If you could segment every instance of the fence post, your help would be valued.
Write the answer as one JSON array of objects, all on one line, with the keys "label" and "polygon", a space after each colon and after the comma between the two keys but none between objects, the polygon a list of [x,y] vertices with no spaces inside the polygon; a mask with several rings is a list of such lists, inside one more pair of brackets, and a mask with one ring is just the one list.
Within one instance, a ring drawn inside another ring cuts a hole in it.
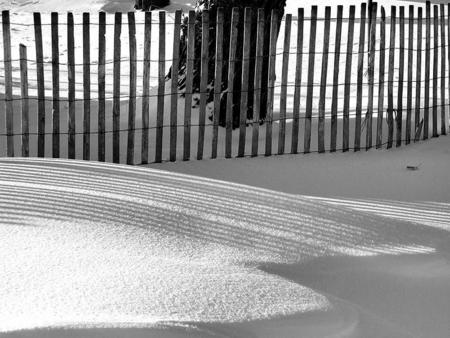
[{"label": "fence post", "polygon": [[44,157],[45,147],[45,85],[44,76],[43,55],[42,32],[41,21],[41,17],[40,13],[34,13],[34,27],[35,37],[36,59],[37,80],[38,100],[38,157]]},{"label": "fence post", "polygon": [[197,159],[199,160],[203,159],[204,144],[205,130],[206,108],[207,100],[208,93],[207,92],[208,81],[209,55],[209,10],[206,9],[202,11],[202,33],[201,56],[201,69],[200,92],[199,122],[198,136],[197,155]]},{"label": "fence post", "polygon": [[341,37],[342,26],[343,6],[339,5],[337,9],[337,18],[336,25],[334,58],[333,77],[332,105],[331,108],[331,131],[330,148],[330,152],[336,152],[337,126],[337,122],[338,100],[339,78],[340,57]]},{"label": "fence post", "polygon": [[20,44],[20,62],[21,84],[22,110],[22,157],[29,157],[29,107],[28,84],[28,77],[27,54],[27,50],[26,45]]},{"label": "fence post", "polygon": [[431,57],[430,53],[431,41],[431,6],[429,0],[426,3],[426,35],[425,58],[425,92],[424,97],[425,101],[424,108],[424,114],[423,137],[424,140],[428,139],[429,121],[429,117],[430,83],[430,69]]},{"label": "fence post", "polygon": [[105,50],[106,44],[105,38],[106,30],[106,16],[105,12],[99,12],[99,40],[98,63],[98,130],[98,161],[105,162],[105,72],[106,54]]},{"label": "fence post", "polygon": [[75,54],[74,31],[74,22],[73,13],[69,12],[67,18],[67,39],[68,47],[67,45],[68,53],[68,102],[69,100],[68,115],[68,158],[71,159],[75,159],[76,154],[75,149],[75,133],[76,129],[75,110]]},{"label": "fence post", "polygon": [[[375,53],[376,35],[376,25],[377,7],[377,3],[373,3],[369,9],[371,18],[370,21],[370,32],[369,49],[368,72],[369,81],[368,102],[368,107],[365,120],[366,120],[366,151],[372,148],[372,137],[373,129],[372,131],[373,113],[374,84]],[[376,21],[374,25],[372,21]]]},{"label": "fence post", "polygon": [[248,107],[249,73],[250,64],[251,32],[252,20],[253,14],[252,9],[247,7],[244,14],[244,33],[243,48],[241,92],[240,113],[239,134],[239,138],[238,157],[243,157],[245,153],[246,133],[246,124]]},{"label": "fence post", "polygon": [[350,86],[352,71],[353,45],[354,33],[355,11],[355,6],[351,5],[349,11],[348,34],[345,71],[344,99],[343,112],[343,145],[342,143],[343,152],[349,151],[349,114],[350,92]]},{"label": "fence post", "polygon": [[182,11],[178,9],[175,13],[174,29],[173,52],[173,60],[171,74],[171,98],[170,133],[170,161],[176,161],[177,153],[177,123],[178,105],[178,84],[179,62],[180,41],[180,37],[181,19]]},{"label": "fence post", "polygon": [[265,16],[264,9],[258,9],[257,26],[256,58],[255,65],[254,88],[254,108],[253,112],[252,135],[252,158],[258,155],[259,130],[261,89],[263,63],[264,45]]},{"label": "fence post", "polygon": [[120,91],[121,93],[120,86],[121,50],[121,41],[122,17],[122,13],[119,12],[115,13],[114,34],[114,49],[113,72],[113,163],[120,163]]},{"label": "fence post", "polygon": [[407,98],[407,111],[406,124],[405,143],[409,145],[411,138],[411,124],[412,102],[412,93],[413,71],[413,41],[414,35],[413,37],[414,17],[414,6],[410,4],[409,8],[408,27],[408,61]]},{"label": "fence post", "polygon": [[420,139],[419,126],[423,124],[423,119],[420,123],[421,109],[421,82],[422,60],[422,9],[420,6],[418,9],[417,34],[417,44],[416,67],[416,92],[415,97],[416,95],[415,108],[415,129],[414,127],[415,133],[414,142],[416,142]]},{"label": "fence post", "polygon": [[91,83],[90,78],[91,74],[90,65],[90,13],[83,13],[83,78],[84,94],[83,99],[84,103],[83,126],[83,160],[90,160],[90,125]]},{"label": "fence post", "polygon": [[318,132],[318,152],[321,153],[325,152],[325,110],[326,90],[327,84],[328,62],[329,43],[330,31],[330,27],[331,7],[327,6],[325,9],[325,21],[323,43],[322,63],[321,72],[320,92],[319,103],[319,109]]},{"label": "fence post", "polygon": [[159,51],[158,83],[157,115],[156,141],[155,158],[155,163],[160,163],[162,160],[163,134],[164,115],[164,111],[165,89],[165,53],[166,45],[165,41],[166,29],[166,13],[163,11],[159,11],[159,43],[158,47]]},{"label": "fence post", "polygon": [[136,102],[136,86],[137,68],[136,61],[137,57],[136,44],[136,34],[135,17],[134,12],[129,12],[128,15],[129,46],[130,69],[129,90],[129,108],[128,125],[127,160],[127,164],[134,164],[135,131]]},{"label": "fence post", "polygon": [[185,105],[184,128],[184,149],[183,160],[185,161],[190,159],[190,149],[191,121],[192,96],[193,88],[193,74],[195,51],[195,11],[189,11],[188,26],[188,38],[187,54],[185,97]]},{"label": "fence post", "polygon": [[446,59],[445,36],[445,9],[444,4],[440,4],[441,18],[440,17],[441,39],[441,135],[447,135],[446,128],[447,123],[446,118],[446,112],[445,87]]},{"label": "fence post", "polygon": [[144,37],[144,45],[143,68],[143,87],[142,110],[142,134],[141,157],[141,164],[148,164],[149,154],[149,109],[150,75],[151,61],[150,63],[151,45],[152,15],[151,12],[145,12]]},{"label": "fence post", "polygon": [[437,128],[437,121],[438,117],[437,116],[438,94],[438,68],[439,50],[438,52],[439,46],[439,38],[438,40],[439,29],[438,24],[439,26],[438,17],[439,15],[438,10],[438,6],[434,4],[433,9],[434,9],[433,22],[434,33],[433,38],[434,42],[433,65],[433,96],[432,103],[433,101],[432,115],[433,113],[432,120],[432,137],[438,137]]},{"label": "fence post", "polygon": [[287,95],[287,89],[289,65],[290,45],[292,14],[286,14],[285,19],[285,35],[283,52],[282,71],[281,88],[280,105],[279,128],[278,151],[278,155],[284,154],[285,150],[286,119]]},{"label": "fence post", "polygon": [[52,152],[53,158],[59,158],[60,154],[60,86],[59,79],[60,73],[59,75],[60,70],[59,65],[60,61],[59,54],[59,32],[58,34],[59,26],[58,13],[52,11],[51,16],[51,24],[52,46],[52,84],[53,98],[52,102],[53,118]]},{"label": "fence post", "polygon": [[297,154],[298,150],[298,144],[299,122],[300,117],[301,91],[302,66],[303,56],[303,38],[304,16],[304,9],[299,7],[298,12],[298,16],[297,41],[296,63],[295,84],[294,98],[293,117],[292,133],[291,146],[291,154]]},{"label": "fence post", "polygon": [[218,139],[218,133],[220,110],[220,105],[222,88],[223,56],[223,43],[224,21],[224,13],[223,8],[219,7],[217,10],[216,27],[216,40],[215,61],[214,100],[213,123],[212,151],[211,156],[213,159],[217,157]]},{"label": "fence post", "polygon": [[304,146],[304,153],[310,153],[311,135],[312,109],[313,105],[314,81],[314,73],[315,51],[316,38],[317,18],[317,6],[311,6],[310,36],[309,47],[308,68],[307,91],[305,121]]},{"label": "fence post", "polygon": [[385,41],[386,19],[385,8],[381,5],[381,12],[380,35],[380,44],[379,77],[378,100],[378,108],[377,125],[376,148],[378,149],[382,147],[382,134],[383,128],[384,110],[384,106],[385,68]]},{"label": "fence post", "polygon": [[363,88],[364,60],[365,35],[366,15],[366,3],[362,3],[361,5],[360,34],[359,38],[358,61],[357,86],[357,92],[356,113],[355,130],[354,147],[354,151],[360,151],[361,127],[362,98]]},{"label": "fence post", "polygon": [[11,45],[10,22],[10,15],[9,11],[3,11],[2,14],[3,41],[5,76],[5,103],[6,121],[7,143],[7,157],[14,157],[13,123],[13,104],[12,75],[11,52]]}]

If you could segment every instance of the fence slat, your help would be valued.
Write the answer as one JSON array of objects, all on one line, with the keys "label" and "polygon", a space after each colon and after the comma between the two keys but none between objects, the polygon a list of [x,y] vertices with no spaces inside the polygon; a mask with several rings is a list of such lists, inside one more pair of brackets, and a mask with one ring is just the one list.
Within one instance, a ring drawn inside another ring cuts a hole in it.
[{"label": "fence slat", "polygon": [[345,70],[344,100],[343,109],[343,145],[342,143],[343,152],[349,151],[349,117],[350,95],[350,86],[352,71],[353,46],[354,34],[355,10],[355,6],[351,5],[349,11],[348,32],[346,61]]},{"label": "fence slat", "polygon": [[231,31],[229,51],[229,63],[228,70],[227,95],[226,118],[226,129],[225,152],[225,157],[230,159],[232,152],[232,139],[233,117],[234,78],[235,72],[235,66],[237,61],[236,57],[237,47],[238,30],[239,16],[239,9],[234,7],[232,12],[231,27]]},{"label": "fence slat", "polygon": [[365,44],[365,37],[366,15],[366,3],[362,3],[361,6],[360,32],[359,40],[358,59],[357,84],[356,114],[355,127],[354,148],[355,152],[360,150],[361,128],[362,99],[363,89],[364,62],[364,58],[365,50],[364,51]]},{"label": "fence slat", "polygon": [[136,88],[137,66],[136,61],[137,57],[136,42],[136,32],[135,17],[134,12],[129,12],[128,15],[129,46],[130,70],[129,88],[128,127],[127,157],[127,164],[134,164],[135,133],[136,107]]},{"label": "fence slat", "polygon": [[408,68],[407,77],[407,109],[405,137],[405,143],[409,144],[411,140],[411,136],[412,102],[412,95],[413,87],[412,89],[413,79],[413,42],[414,34],[413,30],[414,26],[414,6],[410,4],[409,8],[408,25],[408,65],[407,70]]},{"label": "fence slat", "polygon": [[380,48],[379,71],[379,77],[378,100],[378,107],[377,124],[376,145],[377,150],[382,147],[383,124],[384,114],[384,105],[385,73],[385,54],[386,42],[385,44],[386,36],[386,19],[385,8],[381,5],[381,11],[380,34]]},{"label": "fence slat", "polygon": [[191,125],[192,91],[193,91],[193,74],[195,51],[195,11],[189,11],[188,24],[188,33],[186,71],[185,101],[184,132],[184,147],[183,160],[185,161],[190,159]]},{"label": "fence slat", "polygon": [[84,102],[83,119],[83,160],[90,160],[90,125],[91,83],[90,78],[91,74],[90,65],[90,13],[83,13],[83,83],[84,91],[83,98]]},{"label": "fence slat", "polygon": [[59,51],[59,37],[58,28],[59,24],[58,13],[52,11],[51,16],[51,25],[52,47],[52,96],[53,124],[52,147],[52,154],[53,158],[59,158],[60,156],[60,87],[60,83],[59,78],[60,74],[59,62],[60,64]]},{"label": "fence slat", "polygon": [[106,32],[106,14],[103,12],[99,12],[99,40],[98,63],[98,130],[98,161],[105,162],[105,74],[106,52],[105,50],[106,44],[105,36]]},{"label": "fence slat", "polygon": [[424,112],[423,137],[424,140],[428,139],[429,123],[429,117],[430,83],[430,77],[431,57],[430,53],[431,41],[431,7],[430,2],[426,2],[426,35],[425,58],[425,89],[424,98],[425,102],[424,107]]},{"label": "fence slat", "polygon": [[73,13],[68,13],[67,20],[67,36],[68,64],[68,99],[69,103],[68,112],[68,159],[75,159],[76,154],[75,151],[75,134],[76,130],[75,113],[75,53],[74,30],[74,22]]},{"label": "fence slat", "polygon": [[177,153],[177,130],[178,100],[178,84],[179,62],[180,40],[181,19],[182,11],[178,9],[175,13],[174,28],[173,51],[173,60],[171,74],[171,102],[170,125],[170,161],[176,161]]},{"label": "fence slat", "polygon": [[157,115],[157,120],[156,137],[155,162],[159,164],[162,160],[163,134],[164,114],[165,104],[164,106],[165,92],[165,54],[166,44],[165,40],[166,36],[166,12],[160,10],[159,15],[159,43],[158,47],[159,51],[158,83]]},{"label": "fence slat", "polygon": [[432,102],[433,106],[432,111],[432,137],[438,137],[437,128],[437,122],[438,116],[437,118],[438,92],[438,71],[439,49],[439,41],[438,37],[439,31],[439,24],[438,17],[439,19],[438,6],[434,4],[433,9],[434,9],[433,22],[434,33],[433,38],[434,42],[433,65],[433,95]]},{"label": "fence slat", "polygon": [[150,78],[150,72],[151,64],[150,60],[151,48],[152,15],[150,11],[145,13],[144,36],[144,45],[143,68],[143,87],[142,110],[142,134],[141,157],[141,164],[147,164],[149,159],[149,112]]},{"label": "fence slat", "polygon": [[394,77],[395,57],[395,46],[396,24],[396,7],[391,5],[390,39],[389,56],[388,81],[388,109],[387,113],[388,133],[387,149],[391,148],[393,144],[394,124],[394,120],[393,113],[394,115],[393,90]]},{"label": "fence slat", "polygon": [[257,23],[256,52],[255,68],[254,85],[254,108],[253,113],[252,136],[252,150],[251,152],[253,157],[258,156],[259,129],[260,118],[261,92],[262,73],[263,65],[264,43],[265,17],[264,9],[258,9]]},{"label": "fence slat", "polygon": [[310,153],[311,137],[312,110],[313,106],[314,80],[314,75],[315,49],[316,39],[317,17],[317,6],[311,6],[310,33],[309,49],[308,66],[307,92],[306,105],[305,119],[304,142],[304,153]]},{"label": "fence slat", "polygon": [[330,27],[331,7],[327,6],[325,9],[325,20],[323,42],[322,62],[321,75],[319,105],[318,136],[318,149],[319,153],[325,152],[325,110],[326,92],[327,84],[328,62],[329,43],[330,33]]},{"label": "fence slat", "polygon": [[446,106],[445,93],[446,89],[445,85],[446,61],[445,35],[445,9],[444,4],[440,4],[441,18],[440,17],[441,39],[441,135],[447,135],[446,128],[447,123],[446,118]]},{"label": "fence slat", "polygon": [[120,163],[120,97],[120,75],[121,65],[120,61],[121,57],[121,40],[122,18],[122,13],[118,12],[115,13],[114,32],[114,48],[113,71],[113,163]]},{"label": "fence slat", "polygon": [[36,54],[37,85],[38,105],[38,157],[44,157],[45,147],[45,86],[44,75],[43,54],[42,31],[41,21],[41,17],[40,13],[33,13],[34,19],[35,44]]},{"label": "fence slat", "polygon": [[201,66],[200,95],[199,118],[198,142],[197,149],[197,159],[199,160],[203,159],[205,131],[206,108],[208,92],[207,94],[208,79],[209,73],[208,74],[209,62],[209,11],[206,9],[202,11],[202,34],[201,57]]},{"label": "fence slat", "polygon": [[377,3],[372,3],[369,9],[370,13],[370,29],[369,34],[370,38],[369,42],[368,71],[369,84],[368,93],[368,106],[365,120],[366,122],[366,151],[372,148],[372,138],[373,110],[374,88],[374,79],[375,57],[376,31]]},{"label": "fence slat", "polygon": [[336,24],[335,43],[334,60],[333,75],[333,87],[332,94],[331,117],[331,129],[330,148],[330,152],[336,152],[337,128],[337,122],[338,100],[339,80],[340,54],[341,40],[342,22],[343,10],[343,6],[339,5],[337,9],[337,19]]},{"label": "fence slat", "polygon": [[238,157],[243,157],[245,153],[246,133],[246,126],[248,106],[249,75],[250,61],[251,38],[251,34],[252,18],[254,14],[251,8],[245,8],[244,19],[244,32],[242,66],[241,98],[240,107],[239,139],[238,153]]},{"label": "fence slat", "polygon": [[4,59],[5,85],[5,104],[6,122],[7,144],[7,157],[14,157],[13,123],[13,91],[11,53],[11,44],[10,21],[10,15],[9,11],[3,11],[2,14],[3,43]]},{"label": "fence slat", "polygon": [[285,32],[283,53],[282,70],[281,88],[280,105],[279,130],[278,149],[278,155],[284,154],[285,150],[286,119],[287,99],[287,89],[289,65],[290,45],[291,30],[292,18],[292,14],[286,14],[285,19]]},{"label": "fence slat", "polygon": [[273,121],[274,99],[274,89],[276,76],[275,72],[277,35],[278,35],[278,13],[276,10],[272,10],[271,14],[270,35],[269,49],[268,80],[267,104],[266,127],[265,152],[265,156],[270,156],[272,153],[272,133]]},{"label": "fence slat", "polygon": [[416,66],[416,83],[415,106],[415,116],[414,123],[415,121],[414,133],[415,137],[414,138],[414,142],[417,142],[420,138],[420,134],[418,134],[419,126],[421,123],[420,119],[421,113],[421,82],[422,60],[422,8],[418,7],[417,30],[417,43]]},{"label": "fence slat", "polygon": [[[447,27],[447,34],[448,46],[447,53],[448,75],[448,82],[449,80],[448,86],[448,90],[449,106],[450,104],[450,2],[447,7],[447,14],[448,12],[447,18],[448,22]],[[449,119],[448,118],[450,114],[450,108],[448,109],[448,113],[446,116],[446,121],[448,124]]]},{"label": "fence slat", "polygon": [[28,84],[28,77],[27,54],[27,50],[26,45],[20,44],[20,62],[21,84],[21,92],[22,114],[22,157],[29,157],[29,107]]},{"label": "fence slat", "polygon": [[218,132],[220,112],[221,107],[220,106],[222,86],[223,56],[223,42],[224,20],[224,16],[223,7],[217,8],[216,29],[215,68],[214,93],[214,100],[213,123],[213,128],[212,147],[211,158],[217,158],[218,138]]},{"label": "fence slat", "polygon": [[398,86],[397,103],[396,126],[396,147],[401,146],[402,138],[402,132],[403,110],[403,97],[404,75],[404,60],[405,48],[404,44],[405,36],[405,19],[404,6],[400,6],[399,21],[399,65]]}]

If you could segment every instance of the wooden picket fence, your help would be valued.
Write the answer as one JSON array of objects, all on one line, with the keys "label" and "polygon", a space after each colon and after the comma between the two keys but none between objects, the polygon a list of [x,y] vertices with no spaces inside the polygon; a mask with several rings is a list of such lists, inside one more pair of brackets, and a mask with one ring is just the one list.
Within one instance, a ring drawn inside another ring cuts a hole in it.
[{"label": "wooden picket fence", "polygon": [[[409,15],[406,19],[404,8],[391,7],[387,21],[385,9],[372,2],[361,5],[359,18],[355,6],[349,6],[347,19],[343,17],[343,6],[338,6],[335,19],[331,17],[331,8],[326,6],[324,18],[318,18],[318,8],[313,5],[309,18],[300,7],[296,18],[297,30],[293,35],[293,16],[288,14],[282,19],[282,53],[277,52],[279,14],[274,10],[269,23],[265,23],[263,10],[259,9],[256,16],[257,26],[255,66],[253,119],[248,121],[247,116],[251,28],[254,17],[250,9],[245,9],[242,60],[237,60],[239,9],[233,9],[230,23],[225,22],[223,9],[218,9],[216,21],[215,84],[211,123],[207,124],[208,47],[210,20],[208,10],[203,11],[202,22],[201,74],[200,93],[193,93],[193,78],[195,51],[195,11],[187,14],[187,56],[183,119],[179,124],[180,97],[177,81],[171,80],[170,93],[166,93],[166,12],[159,12],[158,61],[155,125],[150,125],[152,110],[150,90],[152,13],[145,13],[144,36],[136,35],[135,13],[128,13],[129,72],[127,97],[128,111],[127,129],[120,128],[123,119],[122,98],[121,50],[122,12],[114,15],[113,51],[108,50],[105,38],[107,14],[100,12],[98,19],[98,61],[91,61],[91,16],[87,12],[82,15],[83,66],[82,131],[76,131],[76,99],[74,18],[72,13],[67,13],[67,69],[68,93],[66,101],[60,95],[60,47],[58,13],[51,13],[51,54],[52,94],[50,99],[45,94],[43,41],[41,13],[34,13],[33,19],[37,89],[36,98],[29,95],[29,61],[26,45],[20,44],[20,94],[14,95],[16,82],[13,78],[10,12],[2,11],[4,79],[4,93],[0,97],[4,101],[6,156],[66,157],[105,161],[108,147],[112,152],[112,162],[119,163],[123,160],[122,134],[126,134],[126,164],[184,160],[192,159],[192,144],[197,144],[197,159],[204,159],[206,140],[212,159],[221,156],[217,150],[223,149],[224,158],[292,153],[300,152],[299,141],[303,134],[303,153],[344,151],[398,146],[430,137],[447,134],[450,91],[450,6],[426,4],[424,18],[421,8],[409,7]],[[262,122],[259,116],[265,29],[270,29],[267,117]],[[233,131],[232,112],[235,64],[242,61],[241,116],[238,130]],[[106,55],[113,54],[112,130],[107,130],[106,79]],[[172,77],[177,76],[180,56],[180,31],[182,24],[182,11],[174,14],[173,31]],[[226,75],[228,80],[226,118],[226,127],[219,127],[219,111],[222,92],[221,84]],[[142,82],[142,96],[137,95],[137,38],[143,39]],[[92,125],[92,74],[94,66],[97,72],[96,129]],[[223,55],[224,27],[231,24],[229,57]],[[199,95],[198,124],[192,123],[192,105],[195,95]],[[63,114],[61,101],[67,102],[67,132],[62,131],[61,120]],[[318,23],[323,23],[322,50],[316,49]],[[334,55],[332,83],[327,80],[329,53]],[[288,107],[289,74],[293,76],[293,105]],[[276,83],[281,82],[279,96],[279,112],[274,111]],[[347,27],[346,51],[342,53],[343,22]],[[34,134],[37,144],[36,155],[30,151],[30,138]],[[137,99],[141,100],[140,126],[136,125]],[[334,26],[334,51],[330,52],[331,22]],[[276,77],[277,57],[281,54],[281,76]],[[313,132],[317,132],[317,151],[311,148]],[[352,71],[354,54],[357,58],[356,84]],[[37,118],[37,132],[30,131],[31,118]],[[62,154],[62,134],[67,138],[66,156]],[[228,74],[222,74],[222,62],[229,62]],[[29,105],[32,99],[37,99],[36,115]],[[296,50],[291,54],[291,39],[296,36]],[[321,54],[321,68],[317,70],[315,58]],[[359,23],[359,36],[356,44],[355,23]],[[95,137],[97,152],[93,154],[91,144]],[[326,98],[329,85],[332,89],[331,101]],[[17,131],[18,108],[21,131]],[[320,70],[320,83],[313,81]],[[295,54],[295,69],[289,66]],[[318,101],[314,93],[315,87],[319,88]],[[275,139],[278,146],[276,151],[272,150]],[[290,135],[290,150],[285,146]],[[207,127],[210,132],[210,138],[205,137]],[[341,72],[346,79],[340,84]],[[45,119],[51,109],[51,120]],[[304,76],[306,66],[306,85],[302,80]],[[389,26],[389,47],[386,39]],[[181,130],[184,142],[179,143]],[[342,59],[346,66],[340,71]],[[354,44],[358,47],[357,53],[353,52]],[[150,157],[150,149],[154,149],[154,156]],[[304,29],[307,21],[310,30]]]}]

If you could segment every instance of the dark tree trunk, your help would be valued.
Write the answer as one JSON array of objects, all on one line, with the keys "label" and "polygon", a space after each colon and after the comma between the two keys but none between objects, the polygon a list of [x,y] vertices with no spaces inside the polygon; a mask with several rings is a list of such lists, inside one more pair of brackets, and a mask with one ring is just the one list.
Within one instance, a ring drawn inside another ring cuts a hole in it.
[{"label": "dark tree trunk", "polygon": [[[223,7],[225,16],[223,55],[224,60],[221,102],[219,122],[221,126],[225,126],[226,96],[228,73],[228,61],[230,38],[231,10],[234,6],[240,9],[240,18],[237,51],[237,59],[242,61],[243,47],[244,8],[248,7],[253,8],[254,12],[251,36],[251,53],[247,117],[250,121],[253,117],[253,97],[256,43],[256,33],[257,27],[256,22],[257,8],[265,8],[265,21],[264,58],[262,80],[260,123],[264,121],[266,115],[267,97],[268,71],[271,10],[277,10],[279,14],[279,26],[284,13],[286,0],[197,0],[196,7],[196,25],[194,75],[194,92],[198,92],[200,87],[201,41],[201,17],[203,9],[208,9],[210,14],[209,71],[208,88],[208,103],[212,103],[214,98],[215,44],[217,8]],[[182,26],[180,56],[180,62],[178,86],[181,93],[185,90],[186,72],[187,34],[187,18],[185,17]],[[233,103],[233,128],[239,127],[242,62],[237,62],[235,75]],[[168,78],[172,77],[169,71]]]}]

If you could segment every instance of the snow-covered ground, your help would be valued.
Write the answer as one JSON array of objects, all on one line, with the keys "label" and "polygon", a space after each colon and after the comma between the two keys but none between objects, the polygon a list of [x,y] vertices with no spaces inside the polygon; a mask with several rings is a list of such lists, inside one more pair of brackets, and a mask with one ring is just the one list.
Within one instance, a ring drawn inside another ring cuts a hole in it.
[{"label": "snow-covered ground", "polygon": [[[160,165],[156,168],[141,168],[95,163],[45,159],[1,159],[0,164],[0,300],[0,336],[5,337],[138,337],[210,336],[305,337],[448,337],[450,308],[449,282],[450,232],[449,137],[444,137],[402,149],[354,154],[337,154],[181,163]],[[419,171],[406,171],[406,165],[419,165]]]}]

